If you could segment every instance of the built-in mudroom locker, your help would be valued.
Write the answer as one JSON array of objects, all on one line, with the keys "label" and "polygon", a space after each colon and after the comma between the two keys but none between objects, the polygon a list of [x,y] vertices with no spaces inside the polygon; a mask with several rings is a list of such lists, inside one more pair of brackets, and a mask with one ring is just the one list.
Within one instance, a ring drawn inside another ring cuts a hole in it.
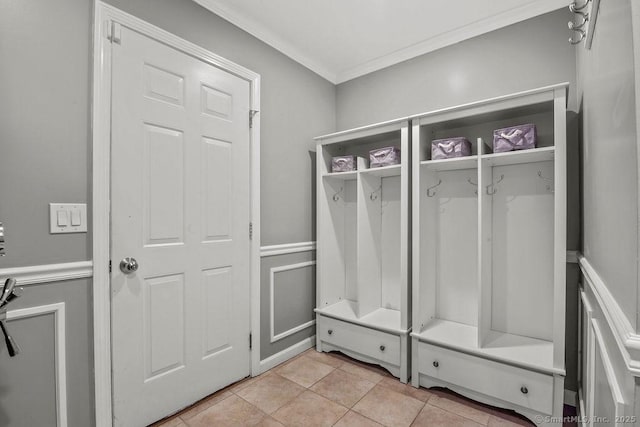
[{"label": "built-in mudroom locker", "polygon": [[328,135],[317,138],[317,205],[318,209],[317,274],[317,351],[339,350],[359,360],[381,365],[406,384],[409,376],[409,354],[408,343],[410,328],[409,246],[410,206],[409,198],[410,170],[410,129],[408,120],[400,120]]},{"label": "built-in mudroom locker", "polygon": [[[318,255],[317,282],[317,350],[326,351],[338,350],[361,360],[382,365],[405,383],[409,376],[414,387],[443,386],[481,402],[514,410],[542,424],[562,416],[565,369],[566,155],[566,103],[568,84],[562,84],[435,111],[317,138]],[[373,167],[378,153],[395,153],[400,162]]]}]

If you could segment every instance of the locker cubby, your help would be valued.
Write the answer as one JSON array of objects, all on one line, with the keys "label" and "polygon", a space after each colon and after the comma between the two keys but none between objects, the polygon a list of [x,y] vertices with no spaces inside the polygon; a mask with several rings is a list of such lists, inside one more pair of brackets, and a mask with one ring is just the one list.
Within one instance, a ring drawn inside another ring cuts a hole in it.
[{"label": "locker cubby", "polygon": [[[412,383],[416,386],[446,386],[463,393],[470,390],[499,406],[508,407],[533,418],[543,412],[548,415],[561,413],[564,378],[566,233],[566,85],[559,85],[427,113],[412,118],[412,314]],[[482,366],[499,368],[503,363],[505,373],[514,367],[522,369],[517,375],[538,383],[537,393],[543,396],[553,389],[548,405],[524,399],[516,406],[497,400],[502,390],[491,390],[462,372],[474,372]],[[528,123],[536,124],[538,145],[533,149],[496,153],[492,151],[493,130]],[[439,160],[431,160],[431,140],[465,136],[472,144],[472,156]],[[460,352],[459,366],[438,368],[446,363],[436,358],[450,350]]]},{"label": "locker cubby", "polygon": [[[408,377],[408,335],[410,327],[409,254],[409,197],[410,165],[409,126],[407,121],[403,121],[348,131],[317,138],[318,179],[317,307],[318,329],[327,324],[326,339],[319,333],[318,350],[339,350],[367,362],[379,363],[407,383]],[[401,150],[401,164],[369,169],[367,160],[371,149],[394,146]],[[355,349],[339,341],[339,333],[334,331],[336,320],[349,323],[343,330],[352,330],[354,324],[361,329],[363,340],[356,340]],[[331,173],[331,157],[344,155],[359,155],[357,171]],[[384,332],[398,337],[398,346],[386,344],[370,349],[366,338],[371,331]],[[400,360],[399,364],[389,363],[388,352],[400,352],[390,360]]]}]

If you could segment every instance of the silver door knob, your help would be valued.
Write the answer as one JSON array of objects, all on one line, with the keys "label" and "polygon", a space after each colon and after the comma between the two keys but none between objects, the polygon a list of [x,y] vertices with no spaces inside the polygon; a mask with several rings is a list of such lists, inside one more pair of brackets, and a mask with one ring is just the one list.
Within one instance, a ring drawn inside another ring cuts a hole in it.
[{"label": "silver door knob", "polygon": [[139,265],[135,258],[129,257],[125,257],[120,263],[120,270],[125,274],[130,274],[136,272],[139,266]]}]

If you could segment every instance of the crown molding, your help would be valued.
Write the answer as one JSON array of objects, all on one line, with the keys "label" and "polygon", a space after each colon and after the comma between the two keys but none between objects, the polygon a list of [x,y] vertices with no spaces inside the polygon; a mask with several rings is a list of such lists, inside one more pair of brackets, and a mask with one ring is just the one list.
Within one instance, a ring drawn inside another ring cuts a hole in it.
[{"label": "crown molding", "polygon": [[434,37],[426,39],[407,47],[379,57],[350,68],[341,70],[334,70],[311,57],[301,49],[276,34],[260,23],[236,13],[215,0],[193,0],[198,4],[245,31],[334,84],[339,84],[436,50],[534,17],[567,6],[570,0],[536,0],[524,5],[461,27]]},{"label": "crown molding", "polygon": [[478,21],[425,40],[351,68],[337,72],[336,85],[414,58],[425,54],[498,29],[568,6],[571,1],[561,0],[539,0]]},{"label": "crown molding", "polygon": [[193,1],[248,33],[292,59],[330,82],[336,85],[336,73],[305,54],[299,49],[261,24],[238,14],[221,5],[214,0],[193,0]]}]

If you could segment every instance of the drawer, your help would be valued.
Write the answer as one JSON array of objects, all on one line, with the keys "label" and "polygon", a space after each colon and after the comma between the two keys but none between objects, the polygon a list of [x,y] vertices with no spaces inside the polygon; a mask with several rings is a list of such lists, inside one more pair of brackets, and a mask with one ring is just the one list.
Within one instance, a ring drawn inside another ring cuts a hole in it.
[{"label": "drawer", "polygon": [[392,364],[396,366],[400,366],[400,337],[389,333],[379,331],[362,326],[318,315],[317,320],[317,334],[320,340],[338,347],[353,351],[380,361]]},{"label": "drawer", "polygon": [[490,396],[547,414],[551,414],[553,405],[553,376],[540,373],[516,367],[420,342],[418,346],[419,372],[433,378],[453,384]]}]

